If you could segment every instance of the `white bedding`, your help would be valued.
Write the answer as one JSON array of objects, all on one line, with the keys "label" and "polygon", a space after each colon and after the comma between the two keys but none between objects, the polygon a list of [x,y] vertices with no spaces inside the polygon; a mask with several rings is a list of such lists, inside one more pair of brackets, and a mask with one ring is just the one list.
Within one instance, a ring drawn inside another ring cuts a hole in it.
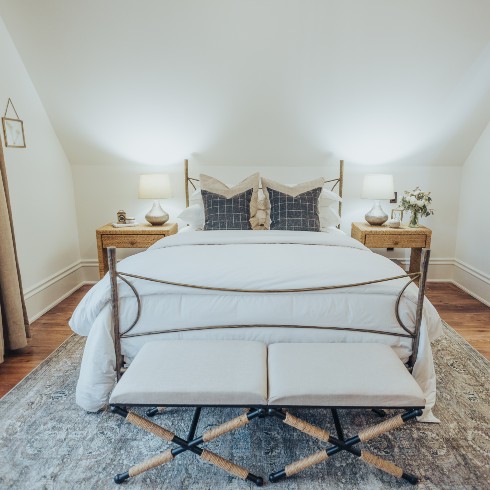
[{"label": "white bedding", "polygon": [[[389,260],[371,251],[351,238],[339,233],[290,232],[286,231],[192,231],[172,236],[158,242],[146,251],[122,260],[118,265],[118,271],[175,282],[218,287],[246,289],[285,289],[355,283],[400,275],[401,269]],[[131,333],[216,325],[294,325],[373,329],[404,333],[396,320],[394,307],[397,296],[406,279],[352,288],[302,293],[271,294],[222,292],[185,288],[132,279],[141,297],[143,314]],[[75,332],[88,337],[84,353],[77,390],[77,403],[86,410],[95,411],[104,406],[113,387],[115,359],[112,342],[109,279],[107,275],[90,290],[74,312],[70,325]],[[390,345],[405,363],[411,352],[411,339],[377,334],[305,328],[261,327],[256,328],[222,329],[171,333],[123,339],[122,350],[127,360],[131,360],[145,342],[154,340],[187,338],[260,340],[266,342],[380,342]],[[435,420],[431,413],[435,400],[436,384],[430,342],[442,334],[442,322],[433,306],[425,300],[419,351],[413,374],[426,396],[427,406],[423,421]],[[136,314],[136,301],[128,285],[119,286],[121,330],[130,325]],[[418,288],[410,284],[401,302],[400,311],[403,322],[410,327],[414,324]]]}]

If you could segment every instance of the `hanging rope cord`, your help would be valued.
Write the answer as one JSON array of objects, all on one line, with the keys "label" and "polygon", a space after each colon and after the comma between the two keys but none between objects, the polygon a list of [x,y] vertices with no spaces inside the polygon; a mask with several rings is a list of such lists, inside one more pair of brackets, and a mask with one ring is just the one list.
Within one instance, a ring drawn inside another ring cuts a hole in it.
[{"label": "hanging rope cord", "polygon": [[[406,274],[368,281],[337,285],[330,285],[305,288],[267,289],[246,289],[199,285],[176,282],[153,278],[122,272],[116,272],[116,276],[129,286],[137,300],[137,315],[131,326],[121,333],[121,337],[127,335],[134,327],[139,320],[141,313],[141,300],[135,286],[125,278],[130,278],[178,287],[203,290],[225,292],[234,292],[254,294],[265,294],[298,293],[324,291],[350,288],[387,282],[402,279],[410,279],[403,287],[400,291],[396,300],[395,309],[396,318],[400,326],[409,335],[395,334],[372,330],[368,332],[390,335],[415,337],[416,333],[411,330],[405,325],[401,319],[399,311],[399,307],[403,294],[409,285],[422,276],[420,272]],[[212,327],[198,327],[175,330],[179,331],[200,330],[216,328],[246,328],[248,325],[239,325],[233,326]],[[349,329],[345,328],[345,330],[362,331],[369,331],[362,329]],[[299,326],[293,326],[281,325],[281,327],[290,328]],[[306,328],[327,328],[325,327],[303,327]],[[166,330],[167,333],[174,332],[174,330]],[[147,335],[153,334],[157,332],[148,332]],[[134,334],[134,336],[146,335],[145,334]],[[250,325],[247,327],[255,327],[255,325]]]}]

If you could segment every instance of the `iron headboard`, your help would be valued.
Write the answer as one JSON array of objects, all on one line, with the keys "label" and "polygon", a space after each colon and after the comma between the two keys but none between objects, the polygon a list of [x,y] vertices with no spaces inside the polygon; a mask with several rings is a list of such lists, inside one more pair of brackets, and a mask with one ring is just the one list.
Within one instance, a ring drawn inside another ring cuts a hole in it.
[{"label": "iron headboard", "polygon": [[[192,187],[194,191],[197,190],[196,184],[194,183],[199,182],[199,179],[189,176],[189,164],[188,159],[184,159],[184,176],[185,180],[184,183],[185,187],[186,207],[189,207],[190,191],[190,187]],[[343,195],[344,167],[344,160],[340,160],[339,165],[339,177],[333,179],[325,180],[325,183],[332,183],[331,191],[335,190],[338,185],[338,194],[341,199]],[[342,208],[342,203],[343,202],[339,201],[338,208],[339,216],[341,216]]]}]

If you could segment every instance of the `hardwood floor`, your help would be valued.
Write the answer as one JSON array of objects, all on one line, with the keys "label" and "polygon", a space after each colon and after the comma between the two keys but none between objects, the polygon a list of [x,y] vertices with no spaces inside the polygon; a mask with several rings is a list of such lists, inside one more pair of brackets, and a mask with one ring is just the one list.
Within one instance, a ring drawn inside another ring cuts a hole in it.
[{"label": "hardwood floor", "polygon": [[73,333],[68,325],[68,321],[73,311],[84,295],[90,288],[90,286],[84,286],[75,292],[37,320],[31,324],[31,336],[28,347],[14,351],[6,357],[4,363],[0,364],[0,398],[11,389],[35,368],[55,350]]},{"label": "hardwood floor", "polygon": [[490,361],[490,308],[463,291],[453,284],[447,283],[443,283],[427,282],[426,295],[437,309],[441,317],[454,329],[461,335],[477,350]]},{"label": "hardwood floor", "polygon": [[[68,325],[68,321],[74,309],[84,295],[91,287],[85,285],[32,324],[31,329],[32,337],[29,342],[29,346],[10,355],[0,367],[0,398],[4,395],[36,367],[68,338],[72,332]],[[427,296],[437,309],[443,319],[457,331],[474,347],[490,360],[490,308],[486,306],[452,284],[446,283],[429,283],[427,287]]]}]

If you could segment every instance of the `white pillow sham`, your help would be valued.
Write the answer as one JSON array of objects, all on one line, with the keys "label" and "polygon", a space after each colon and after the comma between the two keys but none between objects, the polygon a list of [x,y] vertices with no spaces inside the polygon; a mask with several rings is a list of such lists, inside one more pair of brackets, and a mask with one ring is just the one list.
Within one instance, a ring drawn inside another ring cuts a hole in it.
[{"label": "white pillow sham", "polygon": [[[202,198],[200,198],[201,202],[200,204],[193,204],[188,207],[181,212],[178,216],[178,218],[185,222],[188,225],[195,230],[202,230],[204,226],[205,219],[204,208],[202,204]],[[199,198],[200,196],[200,190],[199,192]]]},{"label": "white pillow sham", "polygon": [[319,206],[320,228],[321,231],[328,231],[328,228],[335,227],[339,225],[341,221],[340,217],[337,210],[331,206]]},{"label": "white pillow sham", "polygon": [[331,190],[324,187],[320,195],[319,200],[319,206],[326,206],[335,205],[342,201],[342,199],[338,194]]}]

